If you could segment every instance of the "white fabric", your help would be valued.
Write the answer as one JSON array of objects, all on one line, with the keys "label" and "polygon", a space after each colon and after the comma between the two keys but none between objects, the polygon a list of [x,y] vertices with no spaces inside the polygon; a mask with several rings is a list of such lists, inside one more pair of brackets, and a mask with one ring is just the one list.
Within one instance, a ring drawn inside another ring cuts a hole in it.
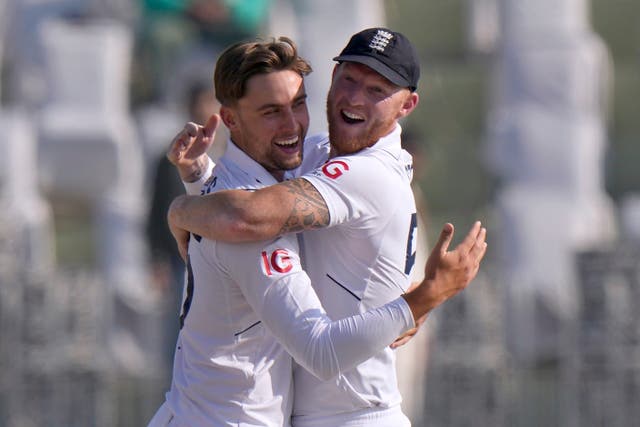
[{"label": "white fabric", "polygon": [[174,418],[167,402],[164,402],[156,412],[147,427],[171,427],[176,425]]},{"label": "white fabric", "polygon": [[[415,252],[415,229],[416,207],[410,184],[412,172],[412,157],[401,148],[399,125],[391,134],[381,139],[373,146],[353,155],[334,158],[320,168],[304,176],[322,195],[330,210],[330,228],[304,233],[306,268],[317,294],[329,316],[334,320],[359,313],[393,300],[403,293],[410,284],[409,277]],[[398,406],[401,400],[397,385],[394,351],[386,347],[376,355],[334,380],[322,381],[297,366],[293,369],[296,395],[292,424],[296,426],[314,426],[331,416],[335,426],[342,419],[357,422],[354,414],[364,414]],[[363,424],[381,426],[387,424],[361,418]]]},{"label": "white fabric", "polygon": [[205,171],[201,177],[197,180],[193,182],[188,183],[183,181],[183,184],[187,193],[191,195],[201,194],[204,185],[211,176],[212,175],[215,164],[211,158],[207,156],[208,162],[207,167]]},{"label": "white fabric", "polygon": [[[342,370],[349,369],[389,344],[401,333],[414,326],[410,309],[402,297],[369,312],[332,322],[326,315],[301,266],[296,235],[291,235],[271,241],[242,244],[229,244],[192,236],[189,248],[189,277],[181,317],[184,321],[177,343],[172,388],[167,394],[167,400],[177,425],[202,426],[288,426],[292,403],[292,360],[287,351],[314,374],[326,379],[334,377]],[[230,188],[255,189],[277,183],[272,176],[233,144],[229,143],[225,154],[216,166],[203,191],[207,193]]]},{"label": "white fabric", "polygon": [[[410,427],[411,423],[398,405],[386,408],[366,408],[346,413],[342,413],[335,415],[329,415],[324,417],[304,418],[304,427],[369,427],[373,426],[378,427]],[[295,419],[293,423],[300,424],[300,420]]]}]

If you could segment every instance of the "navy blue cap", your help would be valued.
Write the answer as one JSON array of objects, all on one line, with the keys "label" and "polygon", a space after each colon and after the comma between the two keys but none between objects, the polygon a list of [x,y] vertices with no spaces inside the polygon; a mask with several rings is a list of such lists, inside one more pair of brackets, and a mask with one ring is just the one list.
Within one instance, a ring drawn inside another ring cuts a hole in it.
[{"label": "navy blue cap", "polygon": [[408,88],[412,91],[416,90],[420,74],[420,66],[416,50],[408,39],[402,34],[386,28],[377,27],[363,30],[353,35],[339,56],[332,59],[339,62],[357,62],[368,66],[396,85]]}]

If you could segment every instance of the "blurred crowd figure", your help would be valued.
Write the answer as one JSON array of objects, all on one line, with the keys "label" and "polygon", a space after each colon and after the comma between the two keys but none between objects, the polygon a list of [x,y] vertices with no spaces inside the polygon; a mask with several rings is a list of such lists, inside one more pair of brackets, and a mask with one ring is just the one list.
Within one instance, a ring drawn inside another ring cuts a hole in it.
[{"label": "blurred crowd figure", "polygon": [[211,75],[218,54],[229,44],[252,37],[259,33],[265,24],[268,16],[270,0],[141,0],[142,13],[137,37],[138,44],[134,67],[138,73],[134,73],[134,102],[169,102],[183,97],[184,93],[181,84],[192,79],[201,77],[204,69]]}]

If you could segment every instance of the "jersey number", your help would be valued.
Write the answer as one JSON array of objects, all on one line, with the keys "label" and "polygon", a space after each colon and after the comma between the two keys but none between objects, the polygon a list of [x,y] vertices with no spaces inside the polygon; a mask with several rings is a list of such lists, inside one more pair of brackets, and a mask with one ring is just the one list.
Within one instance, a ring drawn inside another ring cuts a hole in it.
[{"label": "jersey number", "polygon": [[409,275],[415,262],[416,255],[416,251],[415,238],[417,227],[417,213],[413,213],[411,216],[410,229],[408,235],[406,253],[405,270],[405,274]]}]

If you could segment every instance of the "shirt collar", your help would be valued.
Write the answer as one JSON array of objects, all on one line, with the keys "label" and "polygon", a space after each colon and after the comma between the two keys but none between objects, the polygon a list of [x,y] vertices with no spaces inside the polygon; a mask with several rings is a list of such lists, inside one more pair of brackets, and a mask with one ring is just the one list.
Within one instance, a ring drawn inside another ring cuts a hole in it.
[{"label": "shirt collar", "polygon": [[402,150],[401,141],[401,134],[402,130],[400,124],[397,123],[395,127],[392,132],[381,138],[372,146],[365,149],[368,150],[382,150],[388,152],[396,158],[400,158]]},{"label": "shirt collar", "polygon": [[265,186],[279,183],[262,165],[261,165],[249,156],[243,151],[230,139],[228,138],[226,150],[220,161],[226,163],[228,167],[233,165],[241,172],[256,182]]}]

